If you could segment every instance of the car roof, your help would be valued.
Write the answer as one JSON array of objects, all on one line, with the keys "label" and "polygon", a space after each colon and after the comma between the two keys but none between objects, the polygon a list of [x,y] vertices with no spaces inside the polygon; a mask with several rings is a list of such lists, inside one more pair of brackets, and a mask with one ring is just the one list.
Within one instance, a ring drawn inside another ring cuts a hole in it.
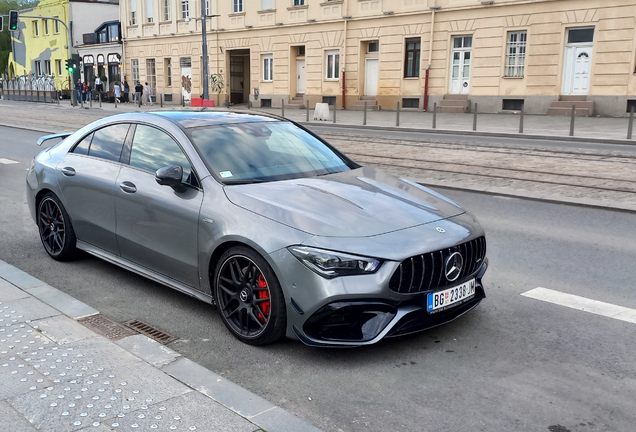
[{"label": "car roof", "polygon": [[191,128],[206,126],[243,123],[260,122],[267,122],[285,120],[285,119],[263,113],[252,113],[236,111],[209,110],[211,111],[156,111],[151,113],[169,118],[180,124],[181,127],[186,129]]}]

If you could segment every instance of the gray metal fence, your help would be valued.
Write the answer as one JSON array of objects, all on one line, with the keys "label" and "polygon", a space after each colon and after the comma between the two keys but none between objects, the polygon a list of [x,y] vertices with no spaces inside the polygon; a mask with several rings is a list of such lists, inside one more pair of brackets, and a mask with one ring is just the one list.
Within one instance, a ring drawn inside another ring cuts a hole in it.
[{"label": "gray metal fence", "polygon": [[55,103],[57,103],[57,92],[55,88],[54,76],[36,76],[32,74],[20,76],[10,80],[5,81],[3,87],[3,94],[5,99],[10,100]]}]

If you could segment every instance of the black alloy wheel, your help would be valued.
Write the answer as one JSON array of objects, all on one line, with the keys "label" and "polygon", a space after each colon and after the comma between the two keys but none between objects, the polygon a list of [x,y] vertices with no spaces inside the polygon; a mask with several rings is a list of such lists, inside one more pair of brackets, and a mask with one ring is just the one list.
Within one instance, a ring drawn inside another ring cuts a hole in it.
[{"label": "black alloy wheel", "polygon": [[284,335],[286,320],[284,298],[279,283],[270,267],[260,255],[246,247],[238,246],[230,249],[223,254],[216,269],[214,279],[214,293],[219,313],[225,324],[235,337],[246,343],[253,345],[261,345],[273,342],[279,339]]},{"label": "black alloy wheel", "polygon": [[70,219],[59,199],[53,193],[47,193],[39,203],[37,217],[40,236],[43,245],[47,253],[53,258],[60,261],[70,260],[74,255],[76,250],[76,239],[75,234],[70,222]]}]

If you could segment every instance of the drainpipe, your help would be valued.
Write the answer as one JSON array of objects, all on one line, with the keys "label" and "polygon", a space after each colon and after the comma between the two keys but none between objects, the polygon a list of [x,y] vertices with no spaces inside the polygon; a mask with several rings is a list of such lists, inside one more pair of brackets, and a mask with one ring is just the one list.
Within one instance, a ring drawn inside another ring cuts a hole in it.
[{"label": "drainpipe", "polygon": [[343,18],[344,22],[343,45],[342,68],[342,108],[344,111],[345,107],[346,85],[345,75],[346,71],[346,54],[347,32],[347,24],[348,18],[348,1],[344,0],[344,14]]},{"label": "drainpipe", "polygon": [[432,11],[431,22],[430,38],[429,42],[428,65],[426,69],[425,76],[425,82],[423,104],[423,111],[427,111],[428,101],[429,72],[430,72],[432,57],[432,48],[434,33],[434,29],[436,8],[435,1],[433,1],[433,5],[431,8]]}]

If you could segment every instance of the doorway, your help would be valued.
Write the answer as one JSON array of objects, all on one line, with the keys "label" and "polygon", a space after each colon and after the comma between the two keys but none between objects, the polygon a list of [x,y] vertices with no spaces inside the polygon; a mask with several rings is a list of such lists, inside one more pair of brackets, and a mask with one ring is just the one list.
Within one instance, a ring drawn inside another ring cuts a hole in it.
[{"label": "doorway", "polygon": [[594,27],[589,28],[584,28],[568,29],[567,40],[565,48],[563,76],[562,94],[567,95],[587,95],[589,92],[591,68],[591,64],[593,48]]},{"label": "doorway", "polygon": [[449,93],[454,94],[469,94],[470,75],[472,52],[472,36],[458,36],[453,38],[453,41],[451,57],[451,72],[450,89]]},{"label": "doorway", "polygon": [[305,92],[305,60],[297,60],[297,94],[304,94]]},{"label": "doorway", "polygon": [[242,49],[240,50],[233,50],[229,52],[230,62],[230,104],[239,104],[247,102],[250,91],[250,49]]},{"label": "doorway", "polygon": [[366,58],[365,61],[365,70],[364,93],[365,96],[377,96],[378,83],[379,63],[379,59],[375,58]]}]

